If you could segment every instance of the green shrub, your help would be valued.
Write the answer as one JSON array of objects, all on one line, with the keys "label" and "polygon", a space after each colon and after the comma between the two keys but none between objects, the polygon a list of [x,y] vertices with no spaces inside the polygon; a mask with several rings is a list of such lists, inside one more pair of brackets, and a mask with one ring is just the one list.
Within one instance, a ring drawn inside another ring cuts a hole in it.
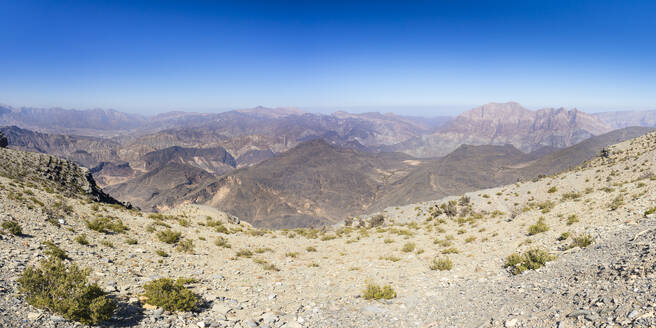
[{"label": "green shrub", "polygon": [[60,258],[50,257],[49,259],[42,261],[40,268],[30,267],[25,270],[19,280],[19,291],[24,294],[28,303],[38,308],[45,309],[61,315],[68,319],[78,321],[85,324],[95,324],[109,319],[115,310],[116,305],[97,284],[88,284],[87,278],[89,273],[89,269],[81,269],[74,264],[66,265]]},{"label": "green shrub", "polygon": [[169,254],[166,252],[162,250],[156,250],[155,253],[161,257],[169,257]]},{"label": "green shrub", "polygon": [[549,226],[544,222],[544,218],[540,217],[536,223],[536,224],[529,226],[528,233],[530,235],[534,235],[545,232],[549,230]]},{"label": "green shrub", "polygon": [[174,280],[167,278],[159,278],[161,279],[154,280],[144,285],[146,301],[149,304],[161,307],[165,310],[173,312],[178,311],[191,311],[197,308],[199,300],[195,294],[184,285],[188,280],[180,278],[174,281]]},{"label": "green shrub", "polygon": [[180,232],[176,232],[169,229],[165,230],[164,230],[157,233],[157,238],[161,241],[168,244],[174,244],[178,242],[181,238],[181,236],[182,236]]},{"label": "green shrub", "polygon": [[4,221],[2,224],[2,228],[8,231],[12,234],[18,236],[22,235],[22,228],[19,223],[18,223],[14,221]]},{"label": "green shrub", "polygon": [[297,252],[288,252],[284,255],[287,257],[295,258],[297,257],[299,253]]},{"label": "green shrub", "polygon": [[43,243],[44,247],[45,245],[44,255],[48,256],[49,257],[57,258],[63,260],[68,259],[68,256],[66,252],[55,244],[53,241],[49,240]]},{"label": "green shrub", "polygon": [[651,207],[653,208],[650,208],[644,212],[645,217],[646,216],[656,213],[656,207]]},{"label": "green shrub", "polygon": [[127,238],[125,242],[129,245],[134,245],[138,243],[138,241],[136,239],[132,238]]},{"label": "green shrub", "polygon": [[534,248],[522,254],[515,253],[507,257],[503,267],[510,268],[512,274],[519,274],[527,270],[533,270],[537,269],[541,267],[547,262],[554,260],[555,256],[549,254],[545,251],[538,248]]},{"label": "green shrub", "polygon": [[98,217],[90,221],[86,221],[86,226],[90,229],[98,232],[105,233],[111,232],[118,233],[122,233],[129,229],[127,228],[120,219],[112,217]]},{"label": "green shrub", "polygon": [[588,246],[594,242],[594,238],[591,235],[587,234],[581,234],[583,235],[576,236],[572,238],[572,242],[569,246],[568,248],[572,248],[577,247],[584,248]]},{"label": "green shrub", "polygon": [[316,252],[317,250],[316,248],[312,246],[308,246],[306,249],[307,252]]},{"label": "green shrub", "polygon": [[80,234],[82,235],[78,235],[75,239],[76,242],[82,245],[89,245],[89,242],[85,234]]},{"label": "green shrub", "polygon": [[446,271],[451,270],[453,266],[453,263],[451,259],[447,256],[448,257],[440,258],[434,258],[429,267],[431,270],[435,270]]},{"label": "green shrub", "polygon": [[393,288],[389,285],[380,286],[371,282],[369,282],[363,292],[363,298],[367,300],[371,300],[372,299],[376,300],[383,299],[394,299],[397,295]]},{"label": "green shrub", "polygon": [[549,188],[547,192],[550,193],[554,193],[558,190],[557,189],[555,186],[551,186],[553,187]]},{"label": "green shrub", "polygon": [[569,237],[571,233],[569,232],[563,232],[558,238],[558,239],[556,240],[563,241],[569,238]]}]

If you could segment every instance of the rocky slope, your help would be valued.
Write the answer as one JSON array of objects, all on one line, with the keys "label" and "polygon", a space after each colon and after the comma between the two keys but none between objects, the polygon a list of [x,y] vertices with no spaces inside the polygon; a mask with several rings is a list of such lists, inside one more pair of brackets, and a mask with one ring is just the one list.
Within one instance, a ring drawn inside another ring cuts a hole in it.
[{"label": "rocky slope", "polygon": [[[653,297],[656,227],[653,207],[656,202],[656,133],[652,133],[617,144],[579,167],[530,182],[522,182],[411,205],[388,208],[377,215],[354,218],[349,225],[322,230],[302,229],[272,231],[254,228],[208,206],[184,205],[159,216],[93,202],[83,193],[65,195],[48,191],[55,182],[63,189],[74,189],[76,179],[35,180],[24,174],[0,175],[0,213],[23,226],[24,235],[1,234],[0,242],[0,325],[8,327],[79,327],[53,313],[29,306],[17,289],[17,279],[26,267],[35,264],[46,255],[42,243],[49,239],[66,251],[71,260],[91,269],[91,276],[119,302],[119,308],[107,325],[151,327],[554,327],[624,326],[645,327],[656,325]],[[204,302],[195,312],[171,313],[138,301],[146,282],[159,277],[192,277],[198,280],[189,286]],[[556,257],[540,269],[513,276],[503,264],[508,255],[538,247]],[[88,229],[85,218],[110,217],[119,219],[130,229],[121,233],[103,233]],[[362,295],[367,282],[391,285],[397,297],[381,301],[366,300]],[[2,154],[9,156],[0,162],[3,172],[20,172],[23,156],[51,157],[1,149]],[[194,245],[185,250],[158,240],[157,233],[168,226]],[[453,264],[449,270],[431,270],[432,260],[449,257]],[[55,223],[43,219],[49,208],[62,208],[62,221]],[[81,245],[74,240],[85,233],[90,245]],[[157,255],[159,250],[169,254],[167,258]],[[445,203],[444,211],[435,209]],[[214,228],[219,221],[223,229]]]}]

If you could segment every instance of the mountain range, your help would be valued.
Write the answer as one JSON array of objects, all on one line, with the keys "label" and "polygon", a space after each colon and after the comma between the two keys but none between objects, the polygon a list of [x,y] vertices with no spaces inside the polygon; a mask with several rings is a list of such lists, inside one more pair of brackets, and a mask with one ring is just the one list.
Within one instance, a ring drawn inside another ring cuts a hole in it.
[{"label": "mountain range", "polygon": [[109,110],[73,110],[0,107],[0,125],[10,125],[0,129],[6,135],[11,148],[50,154],[71,160],[90,169],[98,185],[114,197],[148,210],[164,210],[185,203],[206,204],[223,210],[257,225],[272,227],[288,227],[331,224],[350,216],[366,213],[393,205],[400,205],[550,174],[578,164],[596,155],[604,146],[649,132],[647,128],[613,129],[634,124],[651,126],[650,112],[625,116],[610,113],[590,114],[573,109],[549,108],[533,111],[513,102],[488,104],[469,110],[454,118],[436,117],[431,119],[378,113],[353,114],[340,111],[329,115],[306,113],[296,109],[260,107],[215,114],[174,112],[148,117]]}]

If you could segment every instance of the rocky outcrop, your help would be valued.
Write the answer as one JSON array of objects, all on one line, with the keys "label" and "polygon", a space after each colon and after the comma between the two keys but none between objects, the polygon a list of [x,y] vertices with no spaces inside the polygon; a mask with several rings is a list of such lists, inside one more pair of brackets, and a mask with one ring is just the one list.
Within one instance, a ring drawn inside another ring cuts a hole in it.
[{"label": "rocky outcrop", "polygon": [[[0,175],[11,178],[27,181],[44,186],[65,196],[70,197],[77,195],[83,195],[88,197],[95,201],[111,204],[123,204],[102,191],[96,184],[89,170],[70,161],[59,158],[49,155],[31,152],[27,152],[5,148],[0,148]],[[128,203],[123,205],[131,207]]]},{"label": "rocky outcrop", "polygon": [[1,131],[0,132],[0,148],[6,148],[8,145],[8,139],[3,135]]}]

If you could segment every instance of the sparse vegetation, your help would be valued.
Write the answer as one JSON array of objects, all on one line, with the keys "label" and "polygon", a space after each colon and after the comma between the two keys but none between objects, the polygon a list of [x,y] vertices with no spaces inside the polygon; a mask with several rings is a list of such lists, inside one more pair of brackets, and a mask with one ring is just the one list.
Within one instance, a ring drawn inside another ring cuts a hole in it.
[{"label": "sparse vegetation", "polygon": [[504,264],[504,267],[509,268],[512,274],[519,274],[527,270],[535,270],[541,267],[548,262],[554,260],[555,256],[551,255],[545,251],[538,248],[534,248],[529,250],[522,254],[515,253],[507,257]]},{"label": "sparse vegetation", "polygon": [[544,218],[540,217],[537,222],[533,225],[529,226],[528,233],[530,235],[534,235],[545,232],[549,230],[549,226],[544,222]]},{"label": "sparse vegetation", "polygon": [[447,271],[452,269],[453,265],[453,263],[451,259],[447,256],[448,257],[438,258],[434,258],[429,267],[432,270]]},{"label": "sparse vegetation", "polygon": [[17,236],[21,236],[23,232],[22,233],[22,228],[19,223],[18,223],[14,221],[4,221],[2,224],[2,228],[6,230],[10,233]]},{"label": "sparse vegetation", "polygon": [[591,235],[587,234],[582,234],[572,238],[572,242],[569,246],[568,248],[572,248],[577,247],[584,248],[590,245],[594,242],[594,238]]},{"label": "sparse vegetation", "polygon": [[57,258],[63,260],[68,259],[68,256],[66,252],[55,244],[53,241],[49,240],[43,243],[44,248],[45,246],[44,255],[45,255],[49,257]]},{"label": "sparse vegetation", "polygon": [[452,247],[448,248],[446,248],[441,251],[442,254],[458,254],[459,252],[460,251],[456,248]]},{"label": "sparse vegetation", "polygon": [[181,236],[182,236],[180,232],[176,232],[169,229],[165,230],[164,230],[157,233],[157,238],[161,241],[168,244],[174,244],[181,240]]},{"label": "sparse vegetation", "polygon": [[161,279],[154,280],[144,285],[146,301],[149,304],[161,307],[165,310],[173,312],[180,311],[191,311],[197,308],[200,299],[189,289],[184,285],[190,281],[186,279],[180,279],[174,280],[167,278],[159,278]]},{"label": "sparse vegetation", "polygon": [[568,226],[578,222],[580,221],[576,214],[573,214],[569,216],[566,223]]},{"label": "sparse vegetation", "polygon": [[176,247],[176,250],[180,252],[188,253],[192,254],[194,251],[194,245],[193,240],[189,239],[185,239],[181,241],[180,241]]},{"label": "sparse vegetation", "polygon": [[405,244],[401,250],[404,252],[408,253],[414,251],[416,246],[415,243],[410,242]]},{"label": "sparse vegetation", "polygon": [[80,234],[82,235],[78,235],[75,239],[76,242],[81,245],[89,245],[89,242],[85,234]]},{"label": "sparse vegetation", "polygon": [[105,233],[111,232],[118,233],[122,233],[129,229],[127,228],[120,219],[112,217],[97,217],[90,221],[86,221],[86,226],[90,229],[98,232]]},{"label": "sparse vegetation", "polygon": [[220,236],[215,239],[215,245],[224,248],[231,248],[231,246],[226,238]]},{"label": "sparse vegetation", "polygon": [[87,324],[96,324],[109,319],[117,306],[97,284],[89,284],[87,278],[90,270],[80,268],[74,264],[66,265],[60,257],[52,256],[41,262],[40,267],[28,267],[19,279],[19,291],[24,294],[28,303],[38,308],[45,309],[61,315],[65,318]]},{"label": "sparse vegetation", "polygon": [[367,300],[392,299],[396,297],[397,295],[393,288],[389,285],[380,286],[372,282],[368,282],[364,291],[363,292],[363,298]]},{"label": "sparse vegetation", "polygon": [[617,197],[613,199],[613,200],[609,205],[610,210],[614,211],[615,210],[616,210],[623,205],[624,205],[624,200],[622,195],[618,195]]}]

